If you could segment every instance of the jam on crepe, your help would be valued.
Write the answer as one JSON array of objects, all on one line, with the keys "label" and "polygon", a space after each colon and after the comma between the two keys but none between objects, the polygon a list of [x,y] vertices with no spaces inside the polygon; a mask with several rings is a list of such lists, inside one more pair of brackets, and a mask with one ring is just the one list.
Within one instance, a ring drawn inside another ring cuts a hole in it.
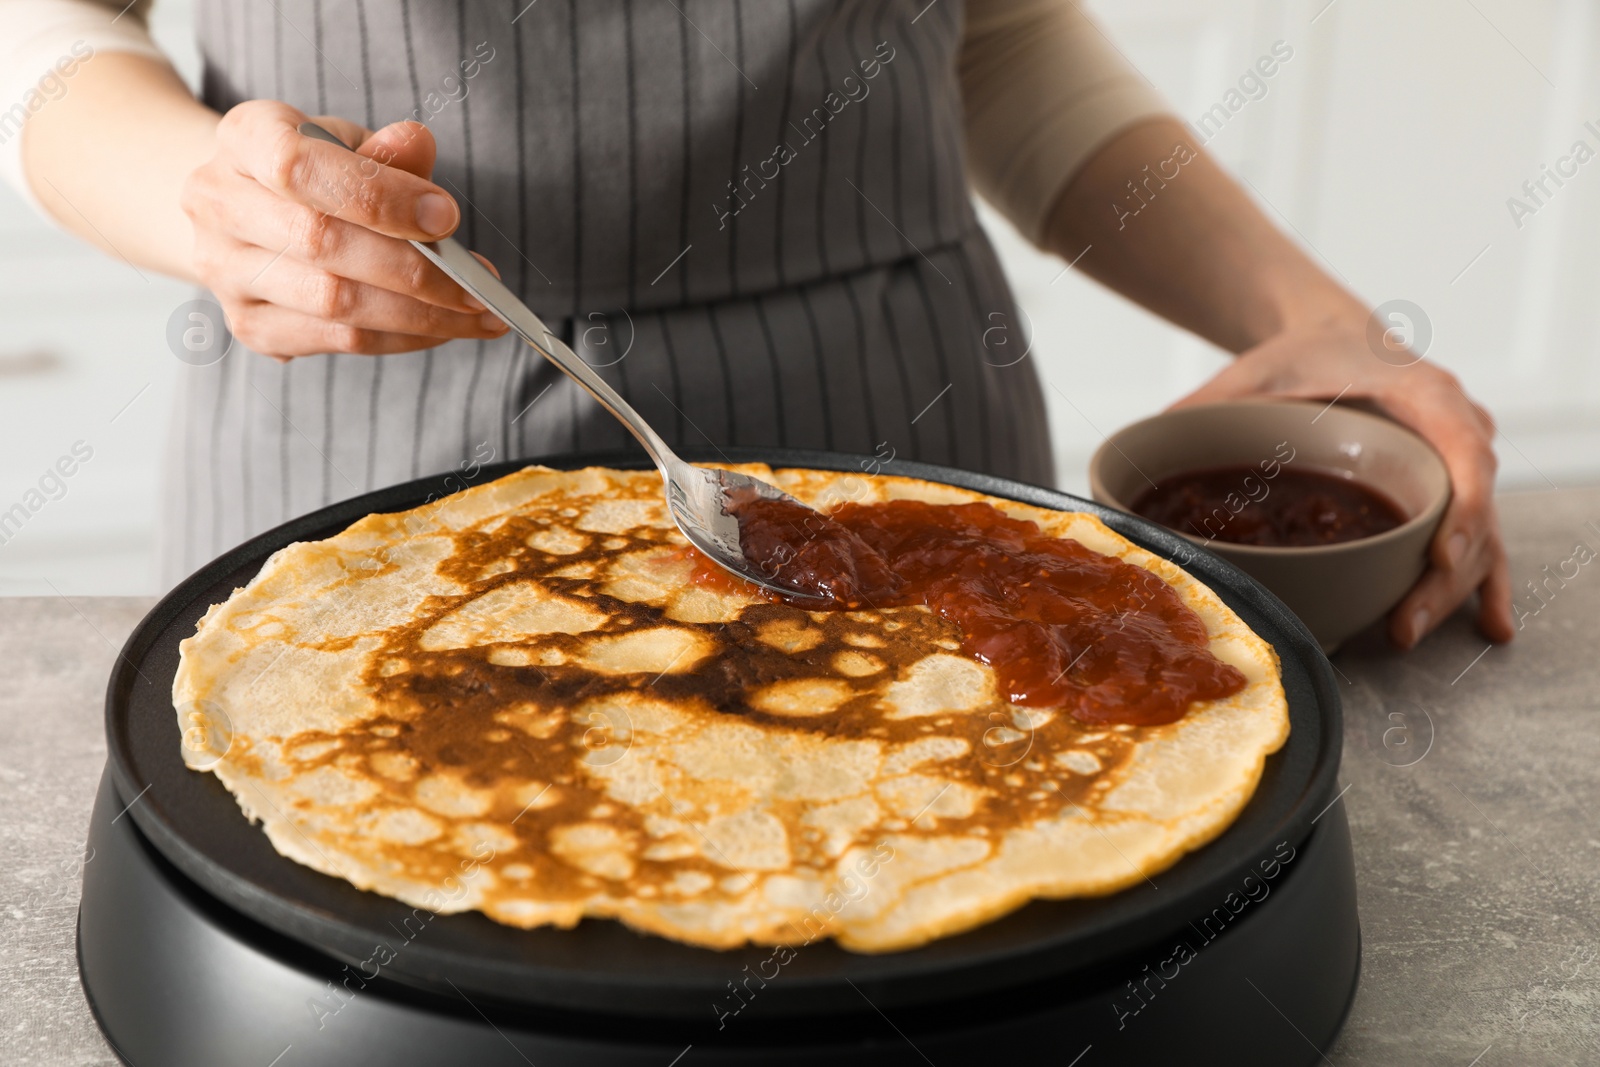
[{"label": "jam on crepe", "polygon": [[[1089,549],[1074,540],[1045,535],[1034,522],[1011,518],[987,503],[940,505],[908,500],[844,505],[824,515],[787,500],[753,499],[734,504],[746,558],[767,574],[837,610],[853,610],[922,605],[961,626],[963,651],[994,668],[1002,696],[1015,704],[1064,708],[1082,722],[1151,725],[1178,721],[1192,702],[1229,697],[1247,683],[1241,671],[1211,655],[1205,625],[1169,584],[1150,571]],[[703,558],[695,580],[709,583],[740,582]],[[819,601],[795,599],[796,605],[813,608]]]}]

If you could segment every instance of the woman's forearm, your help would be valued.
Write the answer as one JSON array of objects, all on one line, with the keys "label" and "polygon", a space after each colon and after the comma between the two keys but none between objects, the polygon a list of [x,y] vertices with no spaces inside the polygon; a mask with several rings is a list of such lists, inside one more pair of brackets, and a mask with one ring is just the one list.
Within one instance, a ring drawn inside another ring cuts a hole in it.
[{"label": "woman's forearm", "polygon": [[1077,268],[1145,307],[1237,354],[1289,328],[1365,313],[1363,306],[1272,224],[1237,184],[1199,147],[1189,130],[1175,120],[1164,118],[1132,125],[1107,143],[1071,180],[1053,209],[1046,237],[1049,250],[1079,263]]},{"label": "woman's forearm", "polygon": [[194,280],[192,224],[180,206],[180,192],[187,176],[214,154],[217,114],[196,101],[171,66],[146,56],[105,51],[87,59],[72,77],[67,92],[34,115],[24,128],[21,148],[25,173],[33,193],[53,217],[72,232],[137,265],[187,280]]}]

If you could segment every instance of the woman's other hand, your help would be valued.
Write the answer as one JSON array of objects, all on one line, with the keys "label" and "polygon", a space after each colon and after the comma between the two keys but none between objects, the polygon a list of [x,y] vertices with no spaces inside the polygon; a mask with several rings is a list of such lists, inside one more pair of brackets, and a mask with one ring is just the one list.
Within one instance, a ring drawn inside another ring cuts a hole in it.
[{"label": "woman's other hand", "polygon": [[1452,484],[1452,498],[1430,547],[1430,567],[1390,615],[1389,636],[1402,647],[1412,647],[1477,590],[1477,625],[1486,638],[1500,643],[1513,638],[1509,569],[1492,495],[1497,461],[1492,448],[1495,427],[1488,415],[1463,392],[1454,375],[1418,357],[1390,361],[1378,358],[1369,346],[1368,319],[1355,312],[1313,327],[1291,328],[1244,352],[1200,389],[1178,401],[1174,407],[1263,395],[1324,400],[1366,398],[1429,441],[1445,460]]}]

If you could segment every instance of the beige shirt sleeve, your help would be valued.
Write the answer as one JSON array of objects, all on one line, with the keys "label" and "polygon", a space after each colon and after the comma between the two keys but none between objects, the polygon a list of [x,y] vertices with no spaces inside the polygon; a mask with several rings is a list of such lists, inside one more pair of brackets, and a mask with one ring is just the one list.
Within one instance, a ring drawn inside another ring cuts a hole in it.
[{"label": "beige shirt sleeve", "polygon": [[976,190],[1036,244],[1043,241],[1050,211],[1067,183],[1098,148],[1120,130],[1143,119],[1170,113],[1170,108],[1151,84],[1124,58],[1075,0],[967,0],[966,30],[959,61],[971,179]]},{"label": "beige shirt sleeve", "polygon": [[145,20],[152,0],[121,1],[108,0],[0,0],[0,177],[45,218],[51,217],[41,208],[26,179],[21,158],[22,130],[30,117],[71,91],[72,78],[83,62],[100,52],[130,52],[159,58],[163,56],[150,37]]}]

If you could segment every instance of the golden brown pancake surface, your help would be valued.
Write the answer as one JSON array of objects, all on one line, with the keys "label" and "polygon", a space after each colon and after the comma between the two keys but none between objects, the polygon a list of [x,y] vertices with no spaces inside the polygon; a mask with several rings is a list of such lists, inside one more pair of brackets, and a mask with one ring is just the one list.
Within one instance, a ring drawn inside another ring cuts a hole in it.
[{"label": "golden brown pancake surface", "polygon": [[572,925],[585,916],[618,918],[636,928],[704,946],[805,942],[828,935],[861,952],[905,948],[991,919],[1033,898],[1109,893],[1155,873],[1226,828],[1253,791],[1264,760],[1288,735],[1287,711],[1273,652],[1211,593],[1178,568],[1135,547],[1087,515],[1046,511],[912,479],[744,467],[814,505],[908,497],[949,503],[985,500],[1050,532],[1145,568],[1172,585],[1206,624],[1212,653],[1245,673],[1247,688],[1161,727],[1089,726],[1056,709],[1014,707],[997,697],[992,669],[961,654],[956,625],[922,608],[815,613],[688,581],[695,559],[666,514],[655,472],[526,470],[405,513],[369,516],[330,540],[285,547],[185,640],[174,689],[189,765],[215,772],[286,857],[436,912],[476,909],[512,926]]}]

